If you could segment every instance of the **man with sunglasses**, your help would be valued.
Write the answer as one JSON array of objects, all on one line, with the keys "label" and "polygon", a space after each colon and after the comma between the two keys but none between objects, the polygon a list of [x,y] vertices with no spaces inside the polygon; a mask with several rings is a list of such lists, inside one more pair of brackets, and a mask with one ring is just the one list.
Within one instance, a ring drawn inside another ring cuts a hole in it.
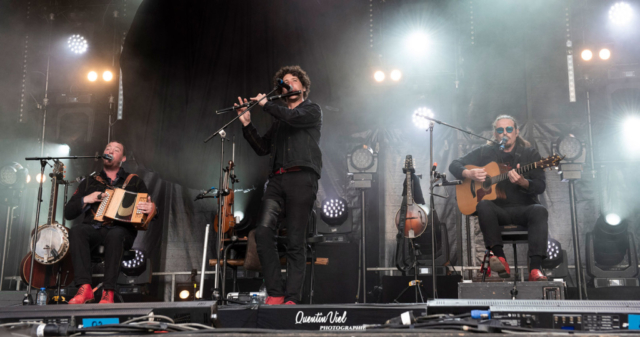
[{"label": "man with sunglasses", "polygon": [[516,121],[513,117],[506,115],[498,116],[493,124],[494,129],[493,136],[497,143],[504,139],[504,147],[489,143],[474,150],[451,163],[449,170],[457,179],[469,178],[481,183],[487,179],[487,173],[483,168],[466,169],[464,165],[484,166],[491,162],[506,164],[513,168],[508,174],[509,180],[504,180],[495,186],[498,192],[498,200],[483,200],[478,203],[476,211],[483,236],[486,248],[491,250],[490,263],[490,270],[498,272],[499,276],[505,278],[510,277],[510,269],[504,254],[500,227],[513,224],[528,228],[529,258],[529,281],[547,281],[541,270],[541,263],[546,255],[548,235],[548,213],[546,208],[540,204],[537,196],[545,191],[546,185],[545,174],[543,170],[532,170],[522,175],[518,174],[514,169],[541,159],[540,154],[530,143],[520,137]]}]

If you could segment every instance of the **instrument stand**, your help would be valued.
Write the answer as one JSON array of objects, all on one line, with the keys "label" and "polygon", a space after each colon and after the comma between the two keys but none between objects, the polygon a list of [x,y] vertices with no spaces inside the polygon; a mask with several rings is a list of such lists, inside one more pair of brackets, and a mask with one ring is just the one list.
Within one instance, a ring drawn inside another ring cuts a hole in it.
[{"label": "instrument stand", "polygon": [[[414,280],[411,281],[407,287],[405,287],[393,301],[392,303],[399,303],[398,301],[402,295],[406,292],[413,286],[415,290],[415,303],[425,303],[423,294],[420,288],[423,286],[423,281],[418,279],[418,274],[419,266],[418,257],[423,254],[419,251],[420,246],[414,242],[415,238],[409,238],[410,241],[413,248],[414,254],[414,261],[413,265],[414,273]],[[418,302],[418,295],[420,298],[420,302]]]}]

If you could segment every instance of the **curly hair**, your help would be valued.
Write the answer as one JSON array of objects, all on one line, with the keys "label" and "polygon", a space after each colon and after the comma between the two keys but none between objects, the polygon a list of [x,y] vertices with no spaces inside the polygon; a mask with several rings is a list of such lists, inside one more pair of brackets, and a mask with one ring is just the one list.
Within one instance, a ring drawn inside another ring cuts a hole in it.
[{"label": "curly hair", "polygon": [[[309,96],[310,90],[311,82],[306,72],[298,65],[292,66],[285,66],[279,69],[274,76],[273,81],[274,86],[277,86],[277,80],[284,77],[285,75],[290,74],[298,78],[301,82],[305,90],[303,94],[303,98],[305,99]],[[282,94],[282,88],[278,87],[277,94]]]}]

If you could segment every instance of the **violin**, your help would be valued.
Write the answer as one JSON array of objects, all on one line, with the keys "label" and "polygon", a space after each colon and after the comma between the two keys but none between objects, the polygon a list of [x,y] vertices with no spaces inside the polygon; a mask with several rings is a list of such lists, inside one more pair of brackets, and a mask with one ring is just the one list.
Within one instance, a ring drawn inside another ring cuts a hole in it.
[{"label": "violin", "polygon": [[[214,222],[214,229],[218,233],[219,223],[221,223],[222,233],[226,233],[233,229],[235,225],[234,210],[234,190],[229,188],[229,184],[230,178],[234,184],[236,181],[234,173],[234,163],[231,159],[228,166],[223,170],[225,171],[223,185],[220,191],[220,195],[225,195],[224,199],[224,203],[220,208],[220,213],[216,215]],[[223,198],[219,197],[218,200],[218,205]]]}]

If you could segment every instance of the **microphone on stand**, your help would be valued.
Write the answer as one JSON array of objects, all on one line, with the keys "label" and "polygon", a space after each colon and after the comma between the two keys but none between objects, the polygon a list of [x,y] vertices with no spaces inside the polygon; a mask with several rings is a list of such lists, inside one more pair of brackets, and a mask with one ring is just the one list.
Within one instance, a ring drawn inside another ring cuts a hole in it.
[{"label": "microphone on stand", "polygon": [[287,90],[287,91],[291,91],[291,86],[285,83],[282,79],[278,78],[277,81],[278,86]]},{"label": "microphone on stand", "polygon": [[503,137],[499,144],[499,148],[502,152],[505,148],[505,146],[508,140],[507,136]]},{"label": "microphone on stand", "polygon": [[96,156],[97,159],[103,159],[112,160],[113,158],[114,157],[108,154],[104,154]]}]

